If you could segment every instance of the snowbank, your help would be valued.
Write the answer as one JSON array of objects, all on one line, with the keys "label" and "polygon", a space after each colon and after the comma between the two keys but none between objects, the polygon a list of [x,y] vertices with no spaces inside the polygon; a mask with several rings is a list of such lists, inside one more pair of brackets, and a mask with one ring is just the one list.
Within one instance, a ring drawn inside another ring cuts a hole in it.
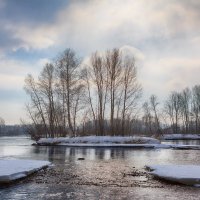
[{"label": "snowbank", "polygon": [[43,138],[38,141],[37,144],[42,145],[64,144],[102,144],[108,145],[113,144],[160,144],[160,141],[156,139],[148,137],[130,137],[112,136],[87,136],[83,137],[76,137],[68,138],[70,137],[62,138],[63,137],[57,138]]},{"label": "snowbank", "polygon": [[196,150],[200,150],[200,145],[185,145],[173,144],[168,146],[170,146],[170,148],[182,150],[188,150],[186,149]]},{"label": "snowbank", "polygon": [[188,185],[200,186],[200,166],[194,165],[149,165],[145,167],[151,171],[150,173],[155,176],[166,180]]},{"label": "snowbank", "polygon": [[196,134],[167,134],[163,136],[163,139],[166,140],[194,140],[199,139],[200,141],[200,135]]},{"label": "snowbank", "polygon": [[50,162],[46,161],[28,160],[0,160],[0,183],[8,183],[14,180],[22,178],[28,176],[28,175],[37,171],[50,165]]},{"label": "snowbank", "polygon": [[55,138],[44,138],[40,139],[37,143],[39,145],[60,145],[72,147],[113,147],[142,148],[161,148],[170,149],[168,148],[175,149],[185,149],[200,150],[200,145],[189,145],[169,144],[161,144],[159,140],[153,138],[147,137],[134,137],[108,136],[88,136],[84,137],[71,137],[73,138],[68,137],[62,138],[63,137]]}]

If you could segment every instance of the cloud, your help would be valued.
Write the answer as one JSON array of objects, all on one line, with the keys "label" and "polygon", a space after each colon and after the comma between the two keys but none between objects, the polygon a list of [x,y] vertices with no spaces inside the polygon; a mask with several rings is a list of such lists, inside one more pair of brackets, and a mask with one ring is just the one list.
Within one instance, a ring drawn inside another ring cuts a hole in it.
[{"label": "cloud", "polygon": [[50,23],[53,21],[55,16],[60,9],[68,4],[68,1],[64,0],[58,0],[49,2],[49,0],[36,0],[32,1],[28,0],[22,0],[18,1],[14,0],[0,0],[0,7],[1,11],[0,15],[1,19],[5,19],[10,22],[14,23],[18,23],[21,22],[30,24],[35,25],[42,23]]},{"label": "cloud", "polygon": [[180,57],[172,58],[174,57],[166,57],[168,58],[163,58],[156,60],[151,60],[153,61],[146,60],[144,66],[145,64],[145,67],[140,69],[140,74],[139,78],[143,85],[146,95],[147,96],[151,95],[153,93],[159,96],[163,99],[168,95],[170,91],[174,91],[176,90],[180,91],[186,87],[190,87],[190,88],[199,83],[200,60],[199,58],[193,59],[184,58]]},{"label": "cloud", "polygon": [[20,124],[20,120],[22,117],[26,118],[25,106],[19,102],[14,102],[10,103],[12,102],[7,103],[6,101],[1,101],[0,107],[1,113],[0,113],[2,118],[3,117],[7,125],[8,124]]},{"label": "cloud", "polygon": [[132,46],[128,45],[123,45],[125,46],[120,47],[120,50],[122,53],[123,54],[126,56],[134,57],[137,62],[141,62],[145,59],[145,55],[138,49]]},{"label": "cloud", "polygon": [[[15,8],[17,13],[19,9],[22,14],[20,19],[13,23],[12,18],[6,26],[6,30],[10,31],[12,40],[16,40],[16,43],[22,42],[18,45],[18,49],[22,47],[28,50],[33,49],[45,49],[53,46],[72,47],[81,52],[87,54],[98,49],[102,50],[107,48],[118,47],[128,44],[139,47],[142,46],[165,44],[171,39],[185,39],[188,35],[193,34],[199,35],[196,31],[199,25],[199,13],[196,7],[200,4],[193,0],[189,5],[187,1],[170,0],[172,1],[158,0],[153,0],[147,4],[145,0],[128,0],[122,1],[118,0],[106,1],[89,0],[87,1],[70,1],[65,5],[63,4],[62,8],[58,6],[54,9],[45,0],[42,4],[37,2],[28,4],[22,2],[20,6],[7,6]],[[36,23],[31,23],[31,18],[28,13],[29,11],[33,15]],[[30,11],[33,6],[34,10],[37,6],[39,9],[37,17],[34,11]],[[39,14],[41,13],[48,14],[44,20]],[[48,20],[50,14],[52,20]]]},{"label": "cloud", "polygon": [[43,64],[53,58],[60,52],[69,47],[73,49],[82,57],[86,60],[92,52],[97,50],[102,52],[115,47],[120,48],[127,53],[134,54],[137,59],[139,81],[143,84],[145,97],[153,93],[163,97],[171,90],[179,90],[187,86],[191,86],[199,83],[199,71],[200,62],[199,58],[200,46],[200,39],[199,35],[200,31],[200,1],[196,0],[153,0],[149,1],[145,0],[101,0],[69,1],[63,0],[53,1],[49,4],[49,0],[37,0],[33,1],[21,0],[20,2],[13,0],[0,0],[0,67],[0,89],[4,88],[10,91],[14,90],[21,89],[23,85],[24,76],[28,73],[38,74],[41,69]]},{"label": "cloud", "polygon": [[45,58],[43,58],[39,59],[34,62],[22,61],[17,60],[8,58],[4,56],[3,55],[0,59],[1,59],[0,64],[0,89],[13,89],[22,90],[23,88],[25,76],[30,73],[34,75],[34,76],[38,76],[38,74],[41,70],[44,65],[48,62],[49,62],[49,59]]}]

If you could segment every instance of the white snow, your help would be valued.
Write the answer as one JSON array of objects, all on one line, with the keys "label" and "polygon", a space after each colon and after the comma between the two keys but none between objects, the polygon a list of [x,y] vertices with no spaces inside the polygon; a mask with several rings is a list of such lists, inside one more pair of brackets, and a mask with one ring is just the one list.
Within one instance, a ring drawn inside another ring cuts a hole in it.
[{"label": "white snow", "polygon": [[156,144],[160,144],[160,141],[156,139],[148,137],[133,137],[111,136],[86,136],[84,137],[69,137],[61,138],[63,137],[55,138],[42,138],[36,143],[39,144],[80,144],[108,144],[106,145],[115,144]]},{"label": "white snow", "polygon": [[29,160],[4,160],[0,159],[0,183],[8,183],[14,180],[22,178],[28,176],[28,175],[37,171],[41,169],[46,167],[51,164],[51,163],[47,161]]},{"label": "white snow", "polygon": [[157,144],[122,144],[106,143],[94,144],[90,143],[86,144],[82,143],[68,143],[70,144],[64,143],[58,144],[61,146],[78,147],[125,147],[130,148],[128,147],[133,148],[163,148],[167,147],[165,148],[171,148],[167,145]]},{"label": "white snow", "polygon": [[36,143],[39,145],[60,145],[72,147],[121,147],[142,148],[161,148],[170,149],[168,148],[177,149],[187,149],[200,150],[200,145],[189,145],[169,144],[161,144],[159,140],[153,138],[147,137],[132,137],[112,136],[86,136],[84,137],[71,137],[47,138],[42,138]]},{"label": "white snow", "polygon": [[196,165],[147,165],[146,168],[152,171],[151,174],[162,179],[164,179],[168,181],[171,181],[183,184],[189,185],[200,186],[200,166]]},{"label": "white snow", "polygon": [[170,145],[169,143],[170,148],[184,150],[190,149],[193,150],[200,150],[200,145],[186,145],[172,144]]},{"label": "white snow", "polygon": [[167,134],[163,136],[163,139],[166,140],[187,140],[185,139],[191,140],[200,139],[200,134]]}]

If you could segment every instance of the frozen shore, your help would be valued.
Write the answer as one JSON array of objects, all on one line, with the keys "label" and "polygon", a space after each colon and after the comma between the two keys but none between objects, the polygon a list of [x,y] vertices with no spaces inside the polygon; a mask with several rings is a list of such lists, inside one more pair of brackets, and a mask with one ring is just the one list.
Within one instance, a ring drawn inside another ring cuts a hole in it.
[{"label": "frozen shore", "polygon": [[164,135],[162,139],[167,140],[200,140],[200,134],[168,134]]},{"label": "frozen shore", "polygon": [[1,159],[0,162],[0,183],[9,183],[13,181],[18,179],[23,178],[33,173],[50,165],[51,163],[47,161],[31,160],[11,160]]},{"label": "frozen shore", "polygon": [[50,138],[41,138],[38,142],[37,140],[37,144],[41,145],[42,144],[63,144],[61,145],[68,144],[99,144],[103,145],[120,144],[118,145],[127,144],[160,144],[160,141],[154,138],[146,137],[139,137],[135,136],[131,137],[113,136],[85,136],[83,137],[68,137]]},{"label": "frozen shore", "polygon": [[147,165],[146,168],[151,171],[150,174],[154,175],[154,176],[165,180],[179,183],[187,185],[191,185],[195,186],[200,187],[200,166],[194,165]]},{"label": "frozen shore", "polygon": [[62,138],[63,137],[55,138],[42,138],[38,141],[37,142],[38,145],[42,145],[47,146],[54,145],[74,147],[114,147],[133,148],[151,148],[180,149],[189,149],[200,150],[200,145],[188,145],[168,144],[161,144],[160,140],[154,139],[156,138],[144,137],[135,137],[107,136],[87,136],[85,137],[71,137],[73,138],[68,137]]}]

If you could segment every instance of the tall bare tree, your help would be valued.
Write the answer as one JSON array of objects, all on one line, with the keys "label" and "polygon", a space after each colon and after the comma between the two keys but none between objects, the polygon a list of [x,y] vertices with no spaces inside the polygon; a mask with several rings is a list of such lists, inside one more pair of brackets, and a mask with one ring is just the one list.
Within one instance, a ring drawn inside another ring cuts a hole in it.
[{"label": "tall bare tree", "polygon": [[158,111],[158,107],[159,103],[157,99],[157,96],[153,95],[151,95],[150,100],[150,102],[151,108],[154,114],[155,124],[155,128],[157,136],[163,135],[162,134],[162,133],[161,129],[159,116]]},{"label": "tall bare tree", "polygon": [[99,130],[101,135],[104,135],[104,123],[105,111],[105,107],[107,99],[108,83],[107,78],[108,78],[107,74],[107,70],[105,67],[104,58],[101,56],[96,52],[91,57],[91,64],[92,70],[91,70],[93,82],[97,89],[98,103],[98,118]]},{"label": "tall bare tree", "polygon": [[192,115],[194,119],[195,127],[195,133],[198,133],[200,130],[200,85],[197,85],[193,87],[192,90]]},{"label": "tall bare tree", "polygon": [[112,50],[108,50],[106,53],[106,67],[108,71],[108,88],[110,96],[110,131],[113,136],[114,134],[114,118],[115,114],[116,96],[117,90],[120,84],[121,80],[122,67],[121,64],[122,60],[121,55],[119,49],[114,49]]},{"label": "tall bare tree", "polygon": [[171,127],[172,125],[173,131],[174,133],[178,133],[179,123],[180,116],[181,110],[181,97],[180,93],[176,92],[172,92],[169,96],[166,102],[165,103],[165,111],[169,118],[171,122]]},{"label": "tall bare tree", "polygon": [[55,135],[57,130],[55,129],[56,125],[56,117],[55,106],[55,102],[54,95],[55,97],[54,86],[55,86],[54,79],[55,81],[54,74],[54,66],[51,64],[46,64],[41,73],[39,77],[38,86],[40,98],[41,96],[44,108],[42,109],[45,110],[47,123],[49,127],[50,135],[52,138]]},{"label": "tall bare tree", "polygon": [[[128,57],[125,57],[122,62],[122,70],[121,74],[122,76],[121,81],[120,83],[122,91],[122,117],[121,115],[122,121],[122,133],[124,136],[125,132],[125,125],[126,117],[131,115],[132,111],[134,114],[134,110],[137,104],[139,97],[140,99],[142,89],[140,84],[138,83],[137,78],[137,73],[135,64],[135,60],[132,56],[132,58]],[[121,99],[121,94],[120,97]]]},{"label": "tall bare tree", "polygon": [[71,133],[71,135],[75,135],[75,130],[73,125],[73,121],[75,121],[76,116],[77,112],[73,112],[75,115],[73,118],[72,114],[73,100],[76,99],[76,105],[75,103],[76,108],[76,111],[77,111],[77,107],[79,102],[76,97],[74,99],[75,95],[79,95],[78,93],[82,90],[78,90],[79,84],[79,80],[78,69],[80,65],[80,60],[76,55],[74,51],[70,49],[66,49],[62,55],[58,58],[57,63],[57,73],[60,81],[61,89],[62,87],[61,92],[63,107],[63,123],[65,123],[65,116],[67,116],[67,120],[69,129]]},{"label": "tall bare tree", "polygon": [[[38,125],[42,124],[43,128],[44,127],[43,131],[44,131],[46,137],[50,137],[50,134],[46,119],[44,109],[44,102],[40,95],[39,87],[37,82],[34,80],[33,76],[29,74],[26,78],[25,80],[25,84],[24,88],[27,93],[30,97],[30,103],[26,105],[27,111],[29,116],[34,123],[35,126]],[[38,132],[37,134],[39,134]]]},{"label": "tall bare tree", "polygon": [[182,119],[184,128],[185,129],[185,133],[188,133],[189,132],[190,116],[190,110],[191,94],[191,90],[190,92],[189,88],[185,88],[181,93],[181,98],[180,102]]}]

